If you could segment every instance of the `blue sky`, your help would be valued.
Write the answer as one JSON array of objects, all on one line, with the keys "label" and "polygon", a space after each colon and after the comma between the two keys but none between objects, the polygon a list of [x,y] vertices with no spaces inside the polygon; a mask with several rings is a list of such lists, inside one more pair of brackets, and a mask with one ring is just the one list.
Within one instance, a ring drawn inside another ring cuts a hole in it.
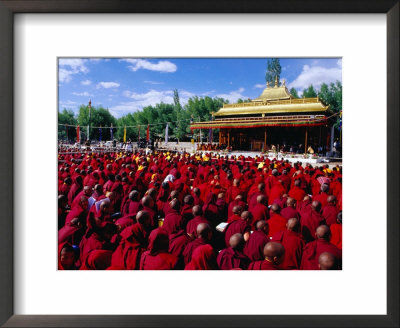
[{"label": "blue sky", "polygon": [[[258,97],[265,87],[265,74],[267,66],[267,58],[121,58],[59,58],[59,111],[65,108],[73,110],[77,114],[80,105],[92,100],[92,106],[102,106],[109,109],[116,118],[141,109],[146,106],[162,102],[167,103],[173,103],[173,90],[178,89],[180,96],[181,103],[185,104],[190,97],[197,96],[223,97],[233,104],[239,98],[245,99]],[[318,89],[323,82],[328,83],[342,80],[342,64],[339,58],[284,58],[279,60],[282,67],[281,80],[284,79],[288,88],[295,87],[301,96],[302,90],[312,84]]]}]

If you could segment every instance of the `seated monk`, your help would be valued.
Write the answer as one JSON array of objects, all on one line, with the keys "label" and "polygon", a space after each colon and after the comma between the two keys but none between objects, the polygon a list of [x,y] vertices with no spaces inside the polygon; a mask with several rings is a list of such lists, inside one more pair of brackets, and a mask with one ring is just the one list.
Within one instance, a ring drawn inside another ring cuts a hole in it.
[{"label": "seated monk", "polygon": [[322,211],[322,216],[325,220],[327,225],[330,226],[335,223],[336,223],[337,215],[339,212],[336,205],[336,197],[333,195],[329,195],[327,198],[327,202],[325,206]]},{"label": "seated monk", "polygon": [[222,270],[228,270],[240,268],[241,269],[246,270],[250,262],[249,258],[243,253],[243,250],[245,242],[242,234],[236,233],[230,237],[229,243],[230,247],[222,250],[217,257],[217,261],[218,267]]},{"label": "seated monk", "polygon": [[307,194],[306,193],[301,187],[301,183],[302,184],[300,179],[296,179],[294,183],[294,185],[290,190],[288,194],[289,196],[293,198],[298,202],[302,201]]},{"label": "seated monk", "polygon": [[203,217],[203,214],[202,209],[199,205],[195,205],[192,210],[192,215],[193,213],[194,218],[187,223],[186,228],[186,232],[191,236],[197,238],[197,226],[201,223],[206,223],[210,225],[210,222]]},{"label": "seated monk", "polygon": [[184,228],[184,224],[182,215],[180,213],[180,203],[178,199],[173,199],[169,204],[171,209],[165,217],[163,225],[163,229],[169,234],[175,233],[179,231]]},{"label": "seated monk", "polygon": [[121,240],[117,248],[114,252],[112,256],[112,264],[113,268],[118,268],[122,270],[138,270],[141,256],[143,252],[147,249],[147,234],[146,230],[150,223],[150,217],[148,213],[144,211],[141,211],[137,214],[138,218],[138,222],[124,229],[120,234]]},{"label": "seated monk", "polygon": [[280,215],[280,208],[278,204],[275,203],[271,205],[271,211],[272,215],[268,221],[269,227],[269,237],[270,237],[276,233],[282,231],[286,230],[287,219]]},{"label": "seated monk", "polygon": [[225,243],[228,248],[229,246],[229,241],[231,236],[237,233],[239,233],[243,235],[246,242],[247,242],[248,238],[249,240],[251,228],[250,223],[252,220],[252,216],[251,212],[247,211],[243,211],[241,215],[240,220],[236,220],[228,224],[223,231]]},{"label": "seated monk", "polygon": [[68,242],[64,242],[59,244],[58,249],[58,270],[75,270],[77,269],[75,265],[76,260],[77,260],[75,251],[71,244],[68,243]]},{"label": "seated monk", "polygon": [[318,226],[325,224],[325,219],[320,215],[321,207],[321,203],[317,201],[313,201],[309,210],[302,212],[300,224],[301,224],[301,232],[306,243],[315,240],[315,233]]},{"label": "seated monk", "polygon": [[320,270],[336,270],[338,269],[336,257],[333,254],[326,252],[323,253],[322,252],[318,259],[318,265]]},{"label": "seated monk", "polygon": [[281,243],[285,249],[285,256],[281,266],[282,269],[292,270],[296,270],[300,269],[300,267],[304,245],[304,241],[300,232],[300,226],[298,218],[292,218],[288,220],[286,226],[286,230],[275,233],[270,240]]},{"label": "seated monk", "polygon": [[197,247],[193,252],[192,257],[190,262],[185,266],[185,270],[217,270],[218,267],[214,250],[211,245],[207,244]]},{"label": "seated monk", "polygon": [[318,261],[319,257],[322,253],[326,252],[330,253],[335,256],[338,262],[338,268],[342,267],[341,266],[341,261],[342,257],[341,250],[334,245],[329,242],[331,236],[329,227],[325,225],[320,225],[316,230],[315,234],[317,239],[309,243],[304,247],[300,269],[303,270],[319,270]]},{"label": "seated monk", "polygon": [[257,203],[251,211],[251,212],[253,216],[253,220],[251,224],[254,228],[257,221],[262,220],[267,221],[269,218],[269,213],[267,205],[267,198],[263,195],[259,195],[257,198]]},{"label": "seated monk", "polygon": [[157,217],[156,214],[157,214],[155,210],[154,209],[154,201],[152,197],[148,195],[145,195],[141,200],[142,210],[144,210],[149,213],[150,217],[151,226],[154,227],[158,226],[158,222],[156,222]]},{"label": "seated monk", "polygon": [[319,201],[321,203],[321,207],[324,208],[327,203],[327,199],[329,195],[329,185],[326,183],[321,184],[320,193],[313,196],[313,200]]},{"label": "seated monk", "polygon": [[122,216],[129,216],[133,217],[136,216],[136,215],[139,210],[140,206],[139,197],[139,192],[136,190],[132,190],[129,194],[128,200],[123,204],[122,209]]},{"label": "seated monk", "polygon": [[237,205],[232,208],[233,215],[229,217],[227,223],[230,223],[234,221],[242,219],[241,218],[241,214],[243,211],[243,210],[242,206],[238,205]]},{"label": "seated monk", "polygon": [[150,233],[148,250],[142,254],[140,262],[139,270],[171,270],[175,268],[179,259],[174,255],[168,253],[169,247],[169,237],[167,232],[162,228],[156,228]]},{"label": "seated monk", "polygon": [[291,218],[298,218],[296,219],[300,220],[300,214],[296,209],[296,201],[294,198],[290,197],[287,200],[286,204],[287,206],[281,210],[280,215],[287,219],[287,220]]},{"label": "seated monk", "polygon": [[269,227],[267,221],[261,220],[256,223],[256,230],[250,235],[249,239],[246,244],[244,250],[245,255],[252,261],[256,261],[264,259],[264,253],[263,255],[265,245],[270,241],[268,235],[269,231]]},{"label": "seated monk", "polygon": [[331,238],[330,242],[336,246],[340,249],[342,249],[342,212],[340,212],[337,214],[337,218],[336,223],[332,224],[331,224],[330,228],[331,232]]},{"label": "seated monk", "polygon": [[185,265],[189,263],[191,260],[192,255],[194,250],[198,247],[202,245],[208,244],[211,242],[212,236],[212,231],[210,225],[209,225],[205,223],[200,223],[197,227],[197,238],[187,244],[184,249],[183,254]]},{"label": "seated monk", "polygon": [[282,262],[285,252],[284,246],[282,244],[275,242],[270,242],[265,245],[264,250],[264,260],[257,261],[251,262],[249,266],[249,270],[280,270],[280,263]]},{"label": "seated monk", "polygon": [[237,195],[235,199],[236,200],[231,201],[229,204],[228,208],[228,212],[227,216],[228,218],[232,216],[233,214],[233,207],[238,205],[242,207],[244,211],[245,209],[246,211],[246,204],[243,200],[243,196],[241,195]]},{"label": "seated monk", "polygon": [[81,270],[105,270],[109,267],[111,266],[111,259],[113,252],[109,250],[92,250],[87,257],[86,261],[82,265],[80,269]]},{"label": "seated monk", "polygon": [[187,223],[194,217],[192,211],[192,209],[194,205],[194,199],[192,195],[189,194],[185,196],[183,200],[183,205],[181,209],[181,214],[183,217],[183,224],[185,227]]}]

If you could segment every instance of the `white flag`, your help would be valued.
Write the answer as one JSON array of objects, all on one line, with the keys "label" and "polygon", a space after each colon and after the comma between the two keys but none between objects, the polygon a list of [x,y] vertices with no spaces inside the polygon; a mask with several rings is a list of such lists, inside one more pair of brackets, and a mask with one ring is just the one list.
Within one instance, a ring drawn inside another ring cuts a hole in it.
[{"label": "white flag", "polygon": [[168,124],[167,122],[165,133],[165,144],[169,143],[168,142]]},{"label": "white flag", "polygon": [[87,139],[88,141],[90,137],[89,132],[90,132],[89,129],[89,124],[87,127]]}]

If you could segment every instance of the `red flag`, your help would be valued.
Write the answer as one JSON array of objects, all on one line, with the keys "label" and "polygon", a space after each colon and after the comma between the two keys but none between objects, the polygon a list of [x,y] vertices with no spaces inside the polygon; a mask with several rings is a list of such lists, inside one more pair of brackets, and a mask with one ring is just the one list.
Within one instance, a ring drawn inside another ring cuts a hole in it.
[{"label": "red flag", "polygon": [[150,137],[149,130],[149,125],[148,123],[147,130],[147,135],[146,136],[148,142],[149,140],[149,135]]},{"label": "red flag", "polygon": [[80,128],[78,124],[77,129],[77,141],[79,144],[80,140]]}]

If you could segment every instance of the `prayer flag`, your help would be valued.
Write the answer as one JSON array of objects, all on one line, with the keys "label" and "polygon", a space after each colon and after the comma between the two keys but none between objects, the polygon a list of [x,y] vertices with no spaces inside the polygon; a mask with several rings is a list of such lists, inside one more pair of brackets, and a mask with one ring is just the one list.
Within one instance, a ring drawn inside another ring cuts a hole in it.
[{"label": "prayer flag", "polygon": [[168,124],[167,122],[165,133],[165,144],[169,143],[168,142]]},{"label": "prayer flag", "polygon": [[123,142],[126,142],[126,127],[124,127],[124,131]]},{"label": "prayer flag", "polygon": [[99,131],[99,140],[101,143],[102,139],[102,130],[100,126]]},{"label": "prayer flag", "polygon": [[91,139],[90,138],[90,129],[88,124],[87,129],[87,140]]},{"label": "prayer flag", "polygon": [[113,136],[113,127],[111,124],[110,133],[111,138],[109,139],[113,140],[114,139]]},{"label": "prayer flag", "polygon": [[146,135],[146,140],[149,141],[150,135],[149,129],[149,125],[148,123]]},{"label": "prayer flag", "polygon": [[77,129],[77,141],[79,144],[80,140],[80,128],[78,124]]}]

